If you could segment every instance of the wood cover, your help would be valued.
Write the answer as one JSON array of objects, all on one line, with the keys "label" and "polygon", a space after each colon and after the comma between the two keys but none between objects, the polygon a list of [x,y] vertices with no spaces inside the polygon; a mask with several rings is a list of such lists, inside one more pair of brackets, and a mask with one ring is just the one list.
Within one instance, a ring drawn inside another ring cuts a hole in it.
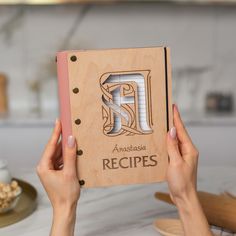
[{"label": "wood cover", "polygon": [[166,147],[166,134],[172,123],[171,78],[170,56],[169,49],[164,47],[155,47],[151,48],[142,48],[74,51],[59,52],[57,56],[60,106],[63,134],[63,140],[64,146],[67,136],[71,133],[76,137],[78,145],[78,174],[81,184],[85,187],[93,187],[156,182],[165,180],[168,157]]}]

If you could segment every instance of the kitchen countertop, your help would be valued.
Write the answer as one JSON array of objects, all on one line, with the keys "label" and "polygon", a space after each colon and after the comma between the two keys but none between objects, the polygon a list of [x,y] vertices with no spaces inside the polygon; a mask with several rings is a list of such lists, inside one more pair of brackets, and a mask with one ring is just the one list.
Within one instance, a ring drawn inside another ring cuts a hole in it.
[{"label": "kitchen countertop", "polygon": [[[153,236],[161,235],[153,228],[153,221],[158,218],[177,217],[177,213],[175,207],[159,201],[154,198],[155,191],[167,191],[167,187],[166,183],[155,184],[120,186],[108,188],[87,189],[83,189],[77,210],[77,222],[75,232],[75,236]],[[14,176],[27,181],[34,185],[38,191],[38,206],[36,211],[30,216],[18,223],[0,229],[0,235],[9,236],[17,235],[22,236],[38,236],[49,235],[52,217],[52,210],[46,194],[33,170],[17,170]],[[218,193],[225,190],[234,189],[236,192],[236,166],[234,167],[203,167],[199,168],[198,189],[208,191],[214,193]],[[220,233],[221,230],[214,227],[214,231],[222,235],[234,235],[228,232]]]}]

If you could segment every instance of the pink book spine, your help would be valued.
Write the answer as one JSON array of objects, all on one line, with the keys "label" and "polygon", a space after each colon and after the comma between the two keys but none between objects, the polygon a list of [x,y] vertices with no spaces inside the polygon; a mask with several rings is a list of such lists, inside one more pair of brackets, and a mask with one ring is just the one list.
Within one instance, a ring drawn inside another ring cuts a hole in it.
[{"label": "pink book spine", "polygon": [[71,117],[70,102],[70,95],[69,82],[68,67],[67,52],[58,52],[57,55],[57,67],[58,87],[59,100],[60,112],[60,118],[62,126],[62,141],[63,147],[66,145],[67,139],[69,135],[72,135]]}]

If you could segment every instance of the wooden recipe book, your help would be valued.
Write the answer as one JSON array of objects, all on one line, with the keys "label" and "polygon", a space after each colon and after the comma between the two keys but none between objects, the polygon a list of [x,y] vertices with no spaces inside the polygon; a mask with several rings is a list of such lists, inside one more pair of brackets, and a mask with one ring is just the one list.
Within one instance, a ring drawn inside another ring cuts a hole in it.
[{"label": "wooden recipe book", "polygon": [[139,48],[119,49],[64,51],[57,54],[58,77],[63,146],[67,143],[67,136],[73,134],[76,138],[78,145],[77,155],[78,175],[80,183],[84,188],[129,184],[158,182],[165,180],[166,170],[168,159],[166,144],[166,134],[172,123],[171,80],[170,51],[165,47],[153,47],[151,48]]}]

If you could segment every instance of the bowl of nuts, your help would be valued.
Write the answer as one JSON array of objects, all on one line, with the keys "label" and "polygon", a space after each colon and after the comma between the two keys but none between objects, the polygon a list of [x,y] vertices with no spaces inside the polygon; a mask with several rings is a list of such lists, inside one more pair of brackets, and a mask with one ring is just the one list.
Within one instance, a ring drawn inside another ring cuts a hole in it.
[{"label": "bowl of nuts", "polygon": [[17,204],[19,199],[22,192],[22,188],[19,186],[17,181],[16,180],[12,180],[9,184],[1,183],[0,181],[0,214],[5,213],[13,209],[14,209]]},{"label": "bowl of nuts", "polygon": [[13,209],[17,204],[19,199],[22,192],[22,189],[19,185],[17,181],[12,179],[12,178],[7,167],[7,164],[5,160],[0,160],[0,214],[5,213]]}]

